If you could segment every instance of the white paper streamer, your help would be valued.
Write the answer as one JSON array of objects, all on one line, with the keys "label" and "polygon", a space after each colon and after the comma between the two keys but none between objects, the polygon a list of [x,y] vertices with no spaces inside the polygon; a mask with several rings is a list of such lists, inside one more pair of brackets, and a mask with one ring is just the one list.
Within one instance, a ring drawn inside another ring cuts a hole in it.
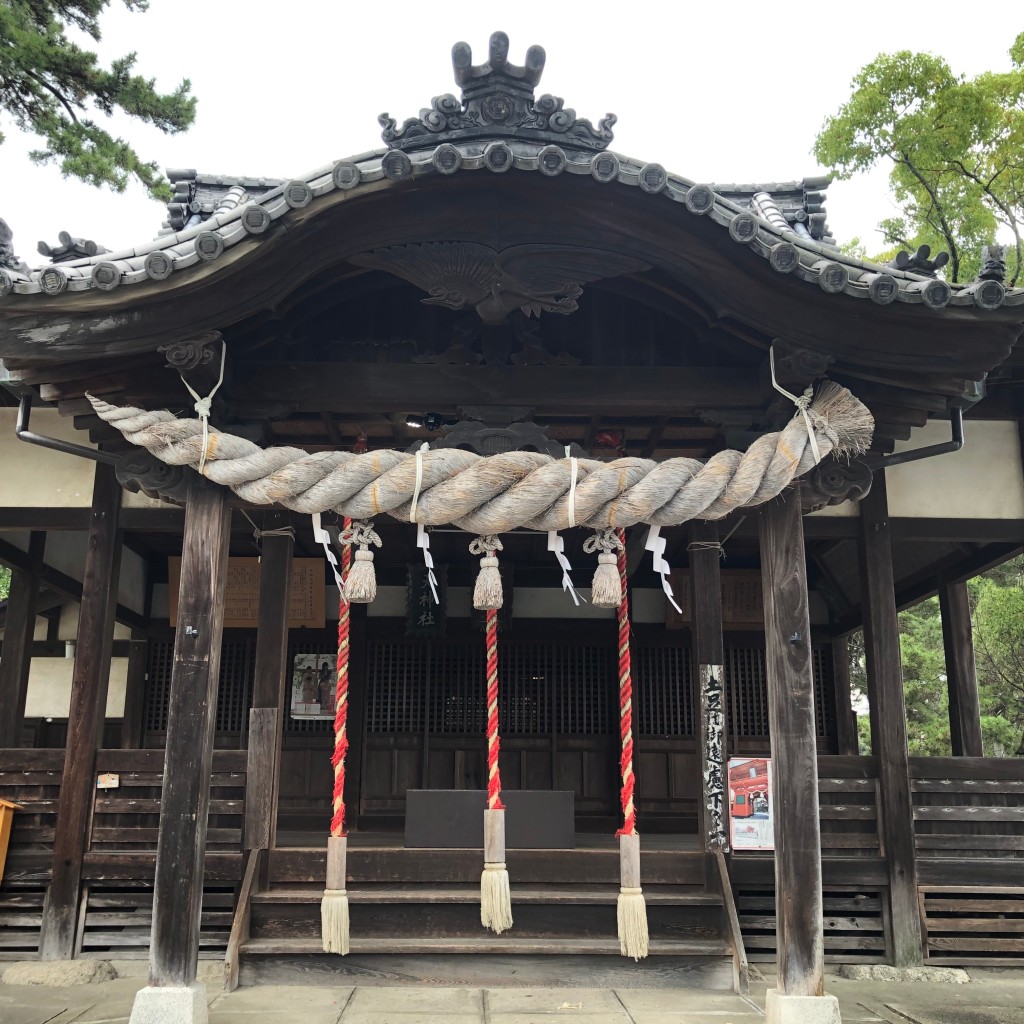
[{"label": "white paper streamer", "polygon": [[682,614],[682,610],[675,600],[673,591],[669,579],[670,567],[664,557],[667,540],[660,536],[660,526],[654,525],[650,527],[645,542],[645,549],[651,551],[653,556],[653,568],[661,577],[663,590],[667,599],[678,613]]},{"label": "white paper streamer", "polygon": [[312,521],[314,540],[322,545],[327,559],[330,564],[341,599],[347,601],[342,578],[339,571],[339,564],[332,547],[331,537],[327,530],[322,527],[321,518],[321,513],[314,513],[311,517]]},{"label": "white paper streamer", "polygon": [[424,561],[427,571],[428,582],[435,604],[440,605],[437,587],[437,580],[434,571],[434,563],[429,548],[429,536],[423,524],[417,524],[417,534],[416,545],[423,550]]},{"label": "white paper streamer", "polygon": [[562,583],[563,591],[568,591],[577,608],[581,600],[585,600],[576,590],[569,575],[572,567],[564,552],[564,540],[557,531],[549,531],[547,535],[547,550],[553,553],[562,570]]},{"label": "white paper streamer", "polygon": [[[415,457],[415,468],[416,472],[414,490],[411,501],[410,512],[410,522],[416,522],[416,518],[417,506],[421,491],[423,478],[423,453],[429,450],[429,444],[424,441],[417,451]],[[429,546],[429,541],[427,541],[427,546]]]},{"label": "white paper streamer", "polygon": [[571,446],[565,446],[565,455],[570,461],[571,473],[570,488],[568,496],[568,524],[570,528],[576,527],[575,512],[575,498],[578,479],[578,459],[570,455]]}]

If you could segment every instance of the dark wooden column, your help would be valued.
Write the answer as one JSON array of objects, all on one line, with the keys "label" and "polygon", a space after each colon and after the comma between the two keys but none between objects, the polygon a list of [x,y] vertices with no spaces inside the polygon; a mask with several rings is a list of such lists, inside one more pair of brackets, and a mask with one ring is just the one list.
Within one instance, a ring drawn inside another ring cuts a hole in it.
[{"label": "dark wooden column", "polygon": [[46,540],[46,532],[32,532],[30,537],[27,569],[12,568],[4,632],[3,653],[0,659],[0,749],[20,746],[31,663],[31,651],[36,617],[35,611]]},{"label": "dark wooden column", "polygon": [[850,668],[848,638],[844,636],[832,639],[832,659],[834,703],[836,719],[836,731],[837,753],[843,755],[855,755],[859,753],[859,742],[856,717],[851,705]]},{"label": "dark wooden column", "polygon": [[177,618],[167,726],[167,737],[156,863],[150,955],[150,984],[154,986],[184,986],[195,982],[196,974],[218,680],[224,612],[223,599],[226,578],[231,516],[226,501],[227,491],[193,474],[188,486]]},{"label": "dark wooden column", "polygon": [[145,707],[149,647],[146,635],[140,630],[133,629],[129,643],[125,696],[120,743],[121,749],[141,749],[144,731],[143,722]]},{"label": "dark wooden column", "polygon": [[697,699],[696,703],[698,751],[701,766],[702,798],[698,816],[705,850],[710,853],[728,849],[727,812],[725,805],[725,695],[719,533],[717,522],[694,521],[690,526],[689,562],[692,593],[692,657],[696,673]]},{"label": "dark wooden column", "polygon": [[[269,849],[275,840],[281,757],[282,725],[286,693],[289,595],[294,539],[288,535],[263,536],[261,543],[259,612],[258,616],[253,701],[250,715],[246,791],[246,811],[243,844],[246,849]],[[287,518],[280,514],[273,514],[265,529],[278,529],[287,525]]]},{"label": "dark wooden column", "polygon": [[884,471],[878,471],[869,494],[861,501],[861,587],[873,754],[878,758],[880,801],[880,825],[888,870],[893,961],[897,967],[921,963],[922,946],[918,900],[912,799],[910,788],[901,656]]},{"label": "dark wooden column", "polygon": [[983,757],[979,695],[977,682],[970,606],[967,584],[963,581],[943,581],[939,588],[939,595],[949,700],[949,714],[952,752],[954,756]]},{"label": "dark wooden column", "polygon": [[82,864],[94,791],[95,755],[102,738],[108,687],[119,574],[121,545],[117,527],[122,493],[111,465],[97,464],[95,473],[70,700],[65,759],[55,827],[51,881],[44,901],[39,952],[43,959],[68,959],[73,957]]},{"label": "dark wooden column", "polygon": [[806,568],[799,483],[765,506],[760,515],[760,541],[765,630],[774,823],[778,992],[782,995],[815,996],[823,995],[823,918],[817,758],[813,678]]}]

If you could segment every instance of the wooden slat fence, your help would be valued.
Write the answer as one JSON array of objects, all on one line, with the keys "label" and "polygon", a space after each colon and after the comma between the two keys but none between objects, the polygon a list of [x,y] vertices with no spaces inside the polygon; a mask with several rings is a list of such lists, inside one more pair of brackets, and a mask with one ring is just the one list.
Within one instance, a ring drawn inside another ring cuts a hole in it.
[{"label": "wooden slat fence", "polygon": [[996,966],[1024,962],[1024,758],[911,758],[910,767],[919,880],[919,897],[927,963]]},{"label": "wooden slat fence", "polygon": [[[139,750],[102,750],[97,753],[96,773],[117,776],[117,788],[94,790],[85,856],[76,955],[132,957],[147,955],[164,754],[160,749]],[[0,959],[20,959],[37,954],[43,901],[50,876],[56,812],[65,755],[62,749],[0,749],[0,794],[26,808],[16,813],[6,868],[0,890]],[[201,955],[220,956],[226,946],[237,885],[242,869],[241,841],[246,765],[246,750],[217,750],[212,764],[206,882],[204,886]]]}]

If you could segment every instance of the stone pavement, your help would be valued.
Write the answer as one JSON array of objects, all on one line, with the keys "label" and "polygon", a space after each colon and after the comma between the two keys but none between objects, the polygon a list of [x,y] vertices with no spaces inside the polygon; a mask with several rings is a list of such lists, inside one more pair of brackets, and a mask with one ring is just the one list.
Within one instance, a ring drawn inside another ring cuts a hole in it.
[{"label": "stone pavement", "polygon": [[[688,989],[470,989],[370,986],[351,987],[304,984],[241,989],[229,994],[219,991],[215,982],[207,982],[211,1024],[264,1024],[299,1021],[303,1024],[381,1024],[549,1024],[561,1020],[603,1024],[755,1024],[763,1019],[765,982],[753,986],[750,997]],[[827,990],[839,997],[844,1024],[1024,1024],[1024,971],[973,971],[971,984],[952,985],[848,981],[830,975]],[[0,984],[0,1022],[6,1024],[125,1024],[136,992],[144,983],[143,978],[121,978],[108,982],[64,988]]]}]

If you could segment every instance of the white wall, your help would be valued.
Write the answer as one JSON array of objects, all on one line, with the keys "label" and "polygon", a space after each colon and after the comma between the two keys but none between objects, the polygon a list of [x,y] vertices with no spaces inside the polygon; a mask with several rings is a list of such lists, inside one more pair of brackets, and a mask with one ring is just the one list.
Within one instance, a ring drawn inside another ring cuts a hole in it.
[{"label": "white wall", "polygon": [[[89,460],[50,450],[18,440],[14,432],[17,410],[13,408],[0,408],[0,464],[3,468],[3,504],[8,507],[87,507],[91,504],[94,463]],[[87,433],[74,429],[72,420],[61,416],[54,409],[37,409],[32,412],[30,427],[34,432],[90,446]]]},{"label": "white wall", "polygon": [[[965,422],[965,445],[960,451],[892,468],[886,471],[890,515],[894,517],[1024,519],[1024,477],[1017,423],[1010,421],[973,421],[968,418]],[[950,425],[944,421],[930,421],[925,427],[915,430],[911,441],[898,443],[895,451],[903,451],[950,440]]]},{"label": "white wall", "polygon": [[[30,675],[26,706],[26,718],[67,718],[70,705],[73,659],[57,658],[33,658]],[[106,718],[118,718],[123,715],[127,672],[127,658],[112,658],[106,708]]]}]

